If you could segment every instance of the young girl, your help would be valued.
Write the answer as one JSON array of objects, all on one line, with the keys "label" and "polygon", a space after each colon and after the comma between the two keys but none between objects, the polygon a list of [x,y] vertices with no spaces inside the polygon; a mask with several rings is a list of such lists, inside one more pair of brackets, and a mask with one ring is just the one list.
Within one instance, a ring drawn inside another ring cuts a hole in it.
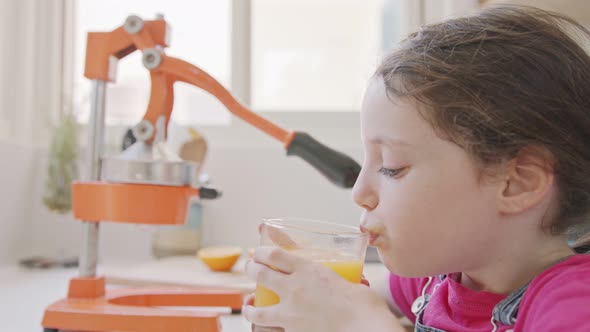
[{"label": "young girl", "polygon": [[410,36],[382,62],[367,89],[362,108],[361,125],[365,156],[362,170],[354,189],[354,201],[364,209],[361,223],[391,274],[383,300],[367,287],[347,283],[330,270],[278,249],[260,248],[246,268],[249,274],[281,295],[280,304],[262,308],[245,305],[244,316],[256,325],[284,327],[286,332],[315,331],[403,331],[398,319],[403,315],[415,323],[416,331],[590,331],[590,256],[574,253],[567,240],[590,219],[590,59],[574,37],[585,37],[588,44],[590,33],[578,24],[559,15],[527,7],[499,7],[486,10],[476,15],[427,26]]}]

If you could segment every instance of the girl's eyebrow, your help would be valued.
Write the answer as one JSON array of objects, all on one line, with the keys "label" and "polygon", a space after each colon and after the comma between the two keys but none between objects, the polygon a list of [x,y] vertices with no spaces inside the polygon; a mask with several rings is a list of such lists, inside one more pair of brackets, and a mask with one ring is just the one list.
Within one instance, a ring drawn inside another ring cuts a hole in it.
[{"label": "girl's eyebrow", "polygon": [[398,139],[387,137],[376,137],[369,139],[369,143],[378,145],[382,145],[395,146],[395,145],[400,146],[411,146],[411,144],[407,142],[400,139]]}]

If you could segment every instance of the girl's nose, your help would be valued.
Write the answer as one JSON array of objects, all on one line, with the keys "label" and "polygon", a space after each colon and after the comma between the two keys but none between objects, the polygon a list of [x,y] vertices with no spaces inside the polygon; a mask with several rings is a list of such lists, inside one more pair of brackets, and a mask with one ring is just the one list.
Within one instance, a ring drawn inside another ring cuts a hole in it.
[{"label": "girl's nose", "polygon": [[361,207],[366,210],[373,210],[378,204],[378,197],[376,193],[363,168],[360,173],[358,178],[353,188],[353,199],[357,205]]}]

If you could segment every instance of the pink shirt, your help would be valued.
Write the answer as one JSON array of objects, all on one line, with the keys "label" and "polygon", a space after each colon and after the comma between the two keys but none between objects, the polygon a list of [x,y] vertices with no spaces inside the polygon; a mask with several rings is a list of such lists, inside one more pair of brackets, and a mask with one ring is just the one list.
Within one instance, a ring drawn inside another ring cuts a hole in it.
[{"label": "pink shirt", "polygon": [[[590,331],[590,255],[575,255],[551,267],[539,275],[532,281],[524,295],[518,313],[517,321],[514,327],[499,326],[498,332],[512,329],[516,331]],[[468,289],[450,278],[441,281],[436,277],[432,284],[441,283],[424,311],[423,324],[447,331],[488,332],[492,330],[490,320],[494,306],[507,296]],[[411,311],[411,304],[421,293],[428,278],[404,278],[391,274],[390,279],[390,288],[393,299],[404,315],[413,322],[417,319]],[[432,285],[426,293],[432,293]]]}]

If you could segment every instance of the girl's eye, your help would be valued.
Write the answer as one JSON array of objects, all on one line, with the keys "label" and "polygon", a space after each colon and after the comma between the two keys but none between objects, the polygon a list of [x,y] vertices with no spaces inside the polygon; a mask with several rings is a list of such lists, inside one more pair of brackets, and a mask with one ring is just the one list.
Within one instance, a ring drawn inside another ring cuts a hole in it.
[{"label": "girl's eye", "polygon": [[386,176],[394,178],[395,177],[400,174],[404,169],[405,171],[405,166],[404,168],[392,169],[381,167],[378,172]]}]

